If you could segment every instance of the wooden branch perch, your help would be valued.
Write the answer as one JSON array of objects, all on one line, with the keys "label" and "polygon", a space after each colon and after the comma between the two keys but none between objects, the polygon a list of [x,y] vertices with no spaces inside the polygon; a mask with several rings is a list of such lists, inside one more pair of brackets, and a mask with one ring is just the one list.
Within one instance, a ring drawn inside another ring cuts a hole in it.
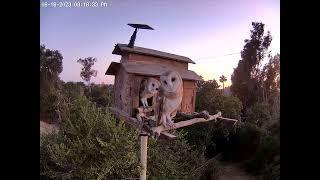
[{"label": "wooden branch perch", "polygon": [[150,112],[150,109],[138,108],[137,111],[137,118],[130,117],[128,114],[123,111],[116,108],[110,108],[110,109],[117,118],[124,118],[124,120],[128,123],[132,125],[136,128],[140,129],[144,132],[154,137],[158,137],[162,134],[165,137],[170,139],[172,138],[176,138],[176,136],[171,134],[165,131],[176,129],[194,124],[196,123],[207,122],[214,120],[216,121],[218,120],[222,120],[231,121],[235,123],[239,120],[227,118],[222,117],[220,112],[214,115],[210,115],[205,111],[204,111],[200,113],[189,114],[181,113],[177,113],[177,119],[187,119],[189,120],[181,121],[173,124],[175,125],[171,127],[165,127],[161,125],[159,126],[154,127],[154,125],[153,124],[149,125],[145,125],[144,123],[145,121],[149,121],[153,123],[156,123],[154,117],[145,117],[144,114],[146,112]]},{"label": "wooden branch perch", "polygon": [[[116,108],[112,107],[109,107],[110,110],[116,118],[122,118],[128,123],[134,127],[138,129],[142,128],[141,127],[142,122],[141,123],[142,119],[141,116],[139,121],[139,118],[135,118],[131,117],[125,112]],[[167,132],[162,132],[160,133],[164,136],[162,137],[169,139],[176,138],[176,136]],[[151,126],[150,128],[144,127],[142,127],[143,129],[143,131],[148,132],[151,134],[153,134],[149,131],[151,130]],[[150,110],[146,109],[140,108],[142,109],[138,109],[138,111],[145,112]]]},{"label": "wooden branch perch", "polygon": [[189,120],[195,118],[201,118],[208,119],[210,118],[210,114],[206,111],[203,111],[199,113],[195,112],[192,114],[188,114],[181,112],[177,112],[176,117],[175,115],[174,120],[179,120],[177,121],[185,120]]},{"label": "wooden branch perch", "polygon": [[[176,129],[187,126],[191,125],[196,123],[207,122],[214,120],[216,121],[218,119],[230,121],[237,122],[238,120],[226,118],[221,117],[221,112],[218,113],[214,115],[207,115],[208,117],[207,119],[203,118],[194,118],[190,120],[182,121],[173,124],[175,125],[171,127],[165,127],[161,125],[161,126],[154,127],[150,130],[153,131],[153,136],[158,136],[164,131],[173,130],[171,129]],[[194,115],[197,116],[197,114]],[[192,115],[189,116],[192,117]]]}]

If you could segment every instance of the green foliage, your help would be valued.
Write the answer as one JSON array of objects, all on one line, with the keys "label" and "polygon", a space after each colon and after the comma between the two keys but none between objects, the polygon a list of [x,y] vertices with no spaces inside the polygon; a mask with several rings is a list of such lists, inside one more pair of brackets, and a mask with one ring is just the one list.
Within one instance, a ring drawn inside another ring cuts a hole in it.
[{"label": "green foliage", "polygon": [[92,76],[95,77],[96,77],[97,73],[97,71],[92,69],[92,67],[97,60],[97,59],[92,57],[88,57],[84,59],[81,59],[81,58],[76,61],[81,64],[83,66],[80,74],[81,78],[89,84],[90,81]]},{"label": "green foliage", "polygon": [[[138,152],[139,154],[138,132],[124,123],[124,121],[118,121],[107,111],[103,108],[98,108],[84,96],[80,96],[65,103],[62,113],[62,122],[60,130],[57,134],[51,134],[41,137],[40,152],[40,170],[42,176],[60,179],[62,178],[69,179],[113,179],[139,177],[139,170],[140,166]],[[203,154],[194,151],[184,138],[185,136],[183,132],[178,132],[178,139],[173,141],[149,139],[148,156],[148,175],[150,179],[155,178],[187,178],[194,175],[194,170],[205,162]]]},{"label": "green foliage", "polygon": [[253,104],[258,101],[258,97],[260,96],[259,83],[258,79],[260,72],[260,66],[261,62],[264,58],[267,51],[271,43],[272,39],[269,31],[266,36],[264,33],[264,24],[262,23],[252,22],[253,29],[251,32],[250,40],[246,39],[244,47],[241,53],[241,58],[231,77],[232,84],[231,89],[232,93],[240,99],[243,104],[245,108],[249,107]]},{"label": "green foliage", "polygon": [[196,106],[195,108],[197,112],[199,112],[205,110],[206,110],[211,114],[217,113],[218,109],[219,111],[219,107],[222,97],[222,93],[218,90],[219,86],[217,82],[214,80],[210,80],[208,81],[204,81],[200,82],[197,84],[198,88],[196,99]]},{"label": "green foliage", "polygon": [[63,69],[62,65],[62,61],[63,57],[59,51],[55,50],[46,49],[45,46],[46,45],[40,45],[40,72],[41,76],[45,75],[48,79],[53,78],[57,78],[57,76],[61,73]]},{"label": "green foliage", "polygon": [[197,112],[200,112],[204,110],[208,111],[210,114],[214,114],[218,112],[219,111],[221,111],[224,117],[235,118],[239,118],[241,113],[242,105],[239,99],[233,96],[226,96],[220,91],[218,83],[214,80],[208,80],[210,81],[205,81],[201,82],[197,85],[198,89],[196,99],[196,107],[195,107]]},{"label": "green foliage", "polygon": [[249,158],[257,151],[263,132],[264,131],[255,125],[250,123],[243,123],[239,122],[234,131],[230,134],[228,143],[227,144],[224,153],[223,151],[224,158],[225,160],[236,161],[241,161]]},{"label": "green foliage", "polygon": [[261,142],[259,145],[258,149],[255,154],[253,154],[252,158],[248,160],[244,163],[244,166],[248,172],[260,175],[264,175],[265,179],[279,179],[280,177],[280,140],[278,135],[274,135],[265,133],[262,138]]},{"label": "green foliage", "polygon": [[199,167],[197,168],[193,174],[190,179],[201,179],[199,180],[206,179],[219,179],[218,177],[222,175],[224,173],[223,170],[220,160],[221,154],[219,154],[214,157],[209,159],[205,162]]},{"label": "green foliage", "polygon": [[257,103],[255,104],[247,110],[247,116],[246,121],[247,121],[258,126],[258,127],[262,127],[268,125],[266,124],[270,124],[271,118],[271,114],[269,105],[264,103]]},{"label": "green foliage", "polygon": [[220,108],[222,113],[224,117],[234,118],[240,120],[241,111],[242,107],[242,104],[238,98],[234,96],[223,96],[222,101],[222,106]]},{"label": "green foliage", "polygon": [[[213,157],[220,152],[224,151],[225,145],[228,141],[228,136],[235,129],[231,126],[227,126],[222,123],[209,122],[207,123],[201,123],[190,126],[184,128],[188,133],[186,137],[189,143],[195,146],[195,150],[202,152],[209,158]],[[223,116],[226,117],[240,119],[240,117],[242,106],[240,101],[238,98],[231,96],[225,96],[219,88],[219,86],[215,80],[197,82],[197,88],[198,90],[196,100],[196,111],[199,112],[205,110],[209,112],[210,114],[214,114],[221,110]]]},{"label": "green foliage", "polygon": [[[207,122],[209,123],[201,123],[190,126],[183,128],[188,132],[187,139],[190,144],[194,145],[196,150],[204,153],[208,158],[212,158],[217,154],[224,151],[225,146],[228,141],[229,134],[233,131],[233,127],[226,126],[222,123]],[[214,114],[221,110],[223,116],[226,117],[240,119],[240,117],[242,106],[240,101],[238,98],[231,96],[226,96],[218,89],[219,87],[218,83],[214,80],[207,81],[197,82],[196,112],[200,112],[204,110],[208,111],[210,114]]]},{"label": "green foliage", "polygon": [[62,64],[62,60],[63,58],[59,51],[55,50],[46,49],[44,45],[40,45],[40,112],[46,119],[50,119],[52,120],[56,119],[57,113],[56,113],[60,106],[62,98],[61,91],[61,82],[59,78],[59,74],[63,71]]},{"label": "green foliage", "polygon": [[109,107],[112,105],[113,101],[113,93],[114,95],[113,85],[97,84],[91,84],[91,93],[88,89],[86,85],[82,82],[68,82],[62,84],[62,92],[65,98],[70,100],[74,100],[75,99],[80,95],[85,95],[90,101],[95,103],[98,107]]},{"label": "green foliage", "polygon": [[40,150],[41,155],[40,160],[40,169],[41,174],[52,178],[65,179],[112,179],[134,177],[139,177],[139,162],[138,155],[139,149],[137,145],[137,131],[125,125],[123,121],[118,122],[109,112],[102,108],[98,108],[84,96],[80,96],[79,98],[64,106],[62,113],[63,122],[59,133],[42,137],[41,141]]},{"label": "green foliage", "polygon": [[223,90],[224,88],[224,82],[228,81],[227,80],[227,78],[223,75],[219,77],[219,80],[222,84],[223,82]]},{"label": "green foliage", "polygon": [[65,98],[67,99],[74,100],[78,98],[80,96],[84,94],[86,86],[85,85],[83,82],[67,82],[62,84],[62,92]]},{"label": "green foliage", "polygon": [[91,92],[87,91],[85,92],[86,96],[91,100],[89,101],[95,102],[98,107],[109,107],[111,106],[113,102],[114,92],[113,85],[106,85],[102,84],[98,85],[92,84],[91,87]]},{"label": "green foliage", "polygon": [[196,151],[192,150],[191,146],[187,142],[185,139],[185,134],[182,132],[178,132],[178,140],[156,140],[150,139],[149,149],[148,154],[148,179],[178,179],[189,178],[194,175],[194,172],[196,168],[201,166],[205,161],[204,156],[200,153]]}]

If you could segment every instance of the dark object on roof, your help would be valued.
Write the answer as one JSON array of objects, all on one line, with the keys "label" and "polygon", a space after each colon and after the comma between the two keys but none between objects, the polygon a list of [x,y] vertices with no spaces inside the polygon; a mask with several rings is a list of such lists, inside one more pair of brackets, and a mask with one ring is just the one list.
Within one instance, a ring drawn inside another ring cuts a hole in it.
[{"label": "dark object on roof", "polygon": [[146,29],[155,30],[153,28],[148,25],[142,24],[127,24],[130,26],[134,28],[142,29]]},{"label": "dark object on roof", "polygon": [[134,47],[134,43],[136,38],[137,30],[139,29],[143,29],[154,30],[153,28],[148,25],[142,24],[127,24],[130,26],[134,28],[135,28],[135,30],[130,39],[130,41],[128,45],[128,47],[132,48]]},{"label": "dark object on roof", "polygon": [[125,44],[117,44],[114,49],[112,53],[113,54],[122,55],[123,52],[128,52],[137,54],[146,55],[163,58],[169,59],[181,62],[190,63],[194,64],[196,63],[189,58],[184,56],[183,56],[172,54],[155,50],[141,47],[136,46],[132,48],[127,47],[127,45]]},{"label": "dark object on roof", "polygon": [[135,29],[135,30],[131,37],[129,42],[128,47],[133,48],[134,46],[135,38],[136,40],[137,29]]},{"label": "dark object on roof", "polygon": [[184,69],[180,69],[172,67],[169,67],[165,65],[144,64],[136,63],[129,63],[131,62],[122,63],[112,62],[106,72],[106,75],[115,75],[118,70],[122,66],[127,73],[149,76],[159,76],[163,74],[165,72],[169,70],[173,70],[179,72],[180,76],[181,74],[182,79],[188,80],[203,81],[203,79],[194,72],[189,70]]}]

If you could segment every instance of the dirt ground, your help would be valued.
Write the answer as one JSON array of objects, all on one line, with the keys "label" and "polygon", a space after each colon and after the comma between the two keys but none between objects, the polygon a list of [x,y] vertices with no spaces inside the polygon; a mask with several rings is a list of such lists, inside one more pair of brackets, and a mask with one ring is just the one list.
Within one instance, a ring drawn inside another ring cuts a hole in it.
[{"label": "dirt ground", "polygon": [[238,164],[223,163],[223,175],[222,175],[217,179],[222,180],[260,180],[263,178],[250,175],[240,168]]},{"label": "dirt ground", "polygon": [[55,131],[58,131],[58,126],[57,126],[53,124],[49,124],[45,122],[41,121],[40,122],[40,134],[46,134],[51,133]]}]

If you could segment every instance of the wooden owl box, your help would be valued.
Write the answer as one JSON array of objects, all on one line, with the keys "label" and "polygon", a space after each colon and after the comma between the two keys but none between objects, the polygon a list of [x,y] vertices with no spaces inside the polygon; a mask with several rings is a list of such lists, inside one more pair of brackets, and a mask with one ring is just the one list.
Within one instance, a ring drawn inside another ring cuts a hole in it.
[{"label": "wooden owl box", "polygon": [[[114,86],[114,98],[113,107],[125,112],[130,116],[134,116],[134,110],[142,105],[139,99],[139,93],[142,81],[150,77],[160,80],[160,75],[169,70],[176,71],[180,74],[183,81],[183,95],[180,112],[191,113],[195,111],[196,89],[196,81],[202,81],[202,78],[194,72],[188,69],[188,64],[191,63],[195,64],[195,62],[188,58],[183,56],[168,53],[146,48],[134,46],[133,48],[129,47],[125,44],[116,44],[112,54],[121,55],[121,59],[120,62],[112,62],[109,66],[106,72],[106,75],[115,75]],[[148,99],[148,105],[149,103],[153,107],[156,101],[155,97]]]}]

